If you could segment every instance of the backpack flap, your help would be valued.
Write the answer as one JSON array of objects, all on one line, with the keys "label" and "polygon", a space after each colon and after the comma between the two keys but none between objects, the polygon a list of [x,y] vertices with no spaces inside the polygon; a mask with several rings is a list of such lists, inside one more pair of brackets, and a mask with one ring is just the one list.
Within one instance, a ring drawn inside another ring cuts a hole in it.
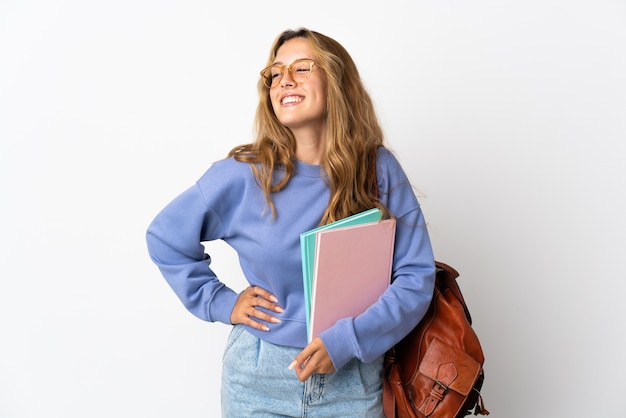
[{"label": "backpack flap", "polygon": [[435,338],[430,344],[419,366],[419,373],[433,382],[432,387],[423,402],[418,403],[420,412],[427,416],[431,415],[438,404],[443,401],[448,391],[453,391],[465,397],[469,395],[476,382],[481,370],[481,364],[466,353]]},{"label": "backpack flap", "polygon": [[434,339],[428,348],[419,366],[419,372],[430,379],[441,384],[448,389],[452,390],[464,396],[468,395],[472,389],[477,379],[481,369],[481,365],[474,359],[466,353],[444,343],[438,339]]}]

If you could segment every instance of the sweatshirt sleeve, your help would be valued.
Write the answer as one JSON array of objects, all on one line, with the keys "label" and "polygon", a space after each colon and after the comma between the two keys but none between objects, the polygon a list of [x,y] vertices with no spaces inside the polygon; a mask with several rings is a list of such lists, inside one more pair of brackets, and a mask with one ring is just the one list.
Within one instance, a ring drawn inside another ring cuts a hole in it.
[{"label": "sweatshirt sleeve", "polygon": [[354,318],[345,318],[340,320],[332,327],[320,334],[335,367],[340,368],[355,356],[365,362],[372,361],[384,353],[413,329],[425,314],[430,304],[434,288],[435,270],[434,258],[425,220],[411,184],[395,157],[388,150],[380,149],[378,158],[377,172],[381,201],[391,212],[396,219],[396,234],[392,272],[392,283],[378,301],[362,314]]},{"label": "sweatshirt sleeve", "polygon": [[204,247],[201,242],[222,238],[224,228],[219,216],[204,202],[200,188],[197,183],[178,196],[157,215],[148,228],[146,237],[149,254],[153,262],[157,265],[167,282],[187,309],[200,319],[213,322],[217,321],[230,324],[230,316],[238,295],[220,281],[210,267],[211,259],[204,251]]}]

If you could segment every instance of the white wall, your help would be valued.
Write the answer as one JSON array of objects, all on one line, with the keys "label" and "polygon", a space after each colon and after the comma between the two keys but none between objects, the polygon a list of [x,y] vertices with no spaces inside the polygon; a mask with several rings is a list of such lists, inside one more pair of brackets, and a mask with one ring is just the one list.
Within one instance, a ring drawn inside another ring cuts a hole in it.
[{"label": "white wall", "polygon": [[[417,188],[429,223],[437,258],[456,266],[486,355],[484,398],[494,417],[624,417],[625,279],[621,264],[626,253],[624,211],[626,113],[626,4],[622,1],[388,1],[240,2],[116,0],[0,0],[0,181],[2,200],[0,223],[0,418],[215,417],[219,410],[219,373],[226,326],[201,322],[185,311],[147,257],[143,232],[156,212],[234,145],[251,140],[256,78],[274,38],[282,29],[307,26],[338,39],[351,51],[374,97],[387,137]],[[237,289],[244,287],[234,256],[224,246],[212,250],[218,272]]]}]

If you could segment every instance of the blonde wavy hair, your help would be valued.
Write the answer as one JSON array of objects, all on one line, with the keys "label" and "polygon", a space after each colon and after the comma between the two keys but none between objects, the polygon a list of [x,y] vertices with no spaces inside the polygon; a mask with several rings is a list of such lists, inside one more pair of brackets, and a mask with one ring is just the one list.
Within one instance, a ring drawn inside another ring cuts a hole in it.
[{"label": "blonde wavy hair", "polygon": [[[310,43],[318,69],[324,71],[327,79],[326,106],[327,140],[321,164],[329,184],[330,196],[327,208],[319,225],[323,225],[370,208],[377,207],[386,212],[375,196],[370,173],[376,148],[383,146],[383,134],[376,115],[372,101],[364,86],[354,62],[344,47],[332,38],[304,28],[297,30],[286,30],[275,39],[267,62],[268,66],[272,64],[280,47],[289,40],[296,38],[306,38]],[[292,132],[279,122],[273,110],[268,89],[260,78],[258,82],[259,101],[255,118],[256,141],[252,143],[237,146],[229,152],[228,156],[250,164],[274,216],[277,212],[272,200],[272,193],[282,190],[294,174],[295,149],[296,143]],[[277,168],[284,173],[278,181],[273,180]]]}]

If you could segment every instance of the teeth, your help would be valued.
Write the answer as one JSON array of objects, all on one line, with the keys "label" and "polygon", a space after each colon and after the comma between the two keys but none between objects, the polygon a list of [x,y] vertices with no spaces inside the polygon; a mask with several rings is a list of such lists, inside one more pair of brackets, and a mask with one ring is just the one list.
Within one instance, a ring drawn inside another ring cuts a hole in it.
[{"label": "teeth", "polygon": [[293,103],[301,102],[303,99],[302,97],[298,96],[287,96],[289,97],[285,97],[282,101],[282,104],[286,104]]}]

